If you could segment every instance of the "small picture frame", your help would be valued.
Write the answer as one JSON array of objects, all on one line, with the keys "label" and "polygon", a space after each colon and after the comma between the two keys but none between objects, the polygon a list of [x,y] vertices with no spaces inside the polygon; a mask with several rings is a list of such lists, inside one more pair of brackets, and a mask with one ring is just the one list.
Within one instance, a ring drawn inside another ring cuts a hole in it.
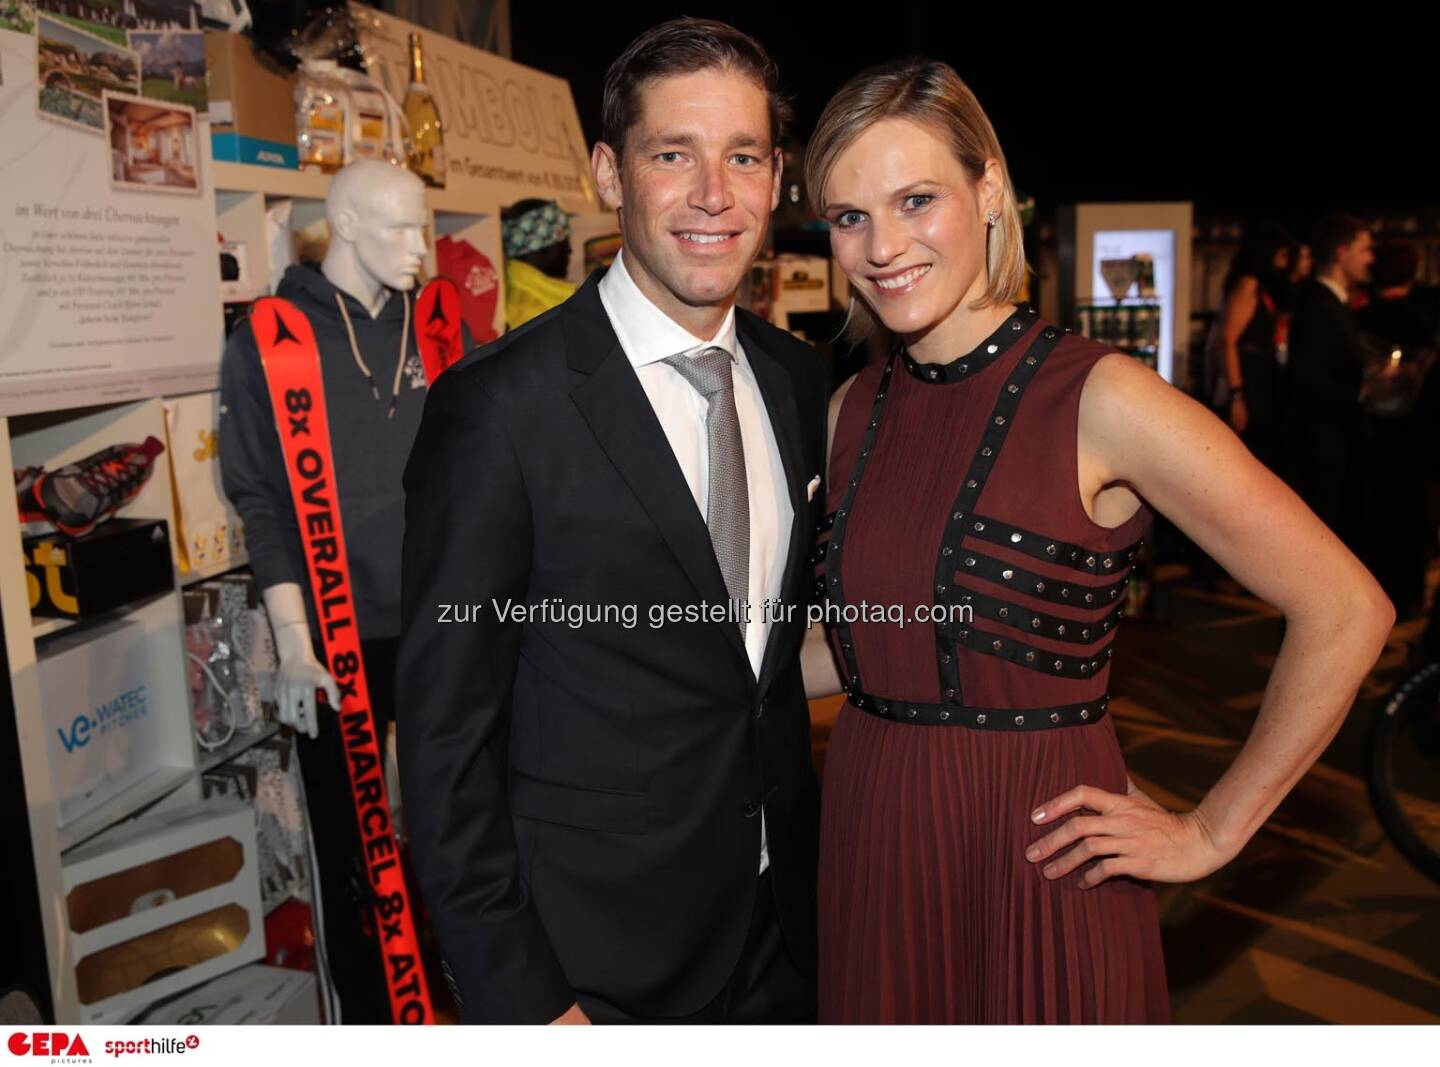
[{"label": "small picture frame", "polygon": [[202,190],[200,168],[201,162],[197,115],[190,106],[108,91],[103,95],[108,151],[106,157],[112,189],[171,194],[198,195]]}]

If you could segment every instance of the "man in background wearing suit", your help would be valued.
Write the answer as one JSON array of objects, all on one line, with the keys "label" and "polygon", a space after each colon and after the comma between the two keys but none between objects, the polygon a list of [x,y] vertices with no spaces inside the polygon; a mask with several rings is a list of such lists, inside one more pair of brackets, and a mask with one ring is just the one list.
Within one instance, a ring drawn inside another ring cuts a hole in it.
[{"label": "man in background wearing suit", "polygon": [[1318,223],[1313,240],[1316,275],[1303,281],[1296,295],[1289,333],[1290,396],[1287,401],[1286,450],[1292,486],[1318,517],[1353,548],[1357,542],[1353,519],[1361,490],[1350,475],[1363,435],[1363,412],[1360,396],[1363,380],[1364,348],[1349,301],[1350,289],[1368,281],[1373,256],[1371,235],[1358,220],[1346,215],[1330,215]]},{"label": "man in background wearing suit", "polygon": [[606,204],[618,209],[625,248],[607,273],[593,275],[572,299],[449,369],[432,390],[408,469],[398,701],[399,765],[416,873],[443,952],[445,977],[466,1022],[636,1021],[797,1022],[813,1019],[818,792],[809,754],[809,721],[798,661],[810,581],[809,549],[821,509],[827,375],[809,347],[734,305],[736,290],[762,245],[780,190],[782,109],[774,66],[758,43],[723,23],[678,19],[645,32],[609,69],[593,173]]}]

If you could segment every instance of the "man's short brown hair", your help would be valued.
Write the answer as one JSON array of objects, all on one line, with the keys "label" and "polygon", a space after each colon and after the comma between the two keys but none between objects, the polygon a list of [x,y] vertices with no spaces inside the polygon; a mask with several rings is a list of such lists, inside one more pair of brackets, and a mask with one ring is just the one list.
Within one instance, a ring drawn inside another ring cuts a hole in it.
[{"label": "man's short brown hair", "polygon": [[778,68],[758,41],[732,26],[719,21],[682,17],[655,26],[638,36],[610,66],[605,77],[602,111],[602,140],[614,150],[617,160],[623,156],[624,140],[640,117],[640,89],[651,80],[712,69],[729,70],[752,78],[766,93],[770,112],[772,148],[777,145],[791,114],[789,102],[780,91]]}]

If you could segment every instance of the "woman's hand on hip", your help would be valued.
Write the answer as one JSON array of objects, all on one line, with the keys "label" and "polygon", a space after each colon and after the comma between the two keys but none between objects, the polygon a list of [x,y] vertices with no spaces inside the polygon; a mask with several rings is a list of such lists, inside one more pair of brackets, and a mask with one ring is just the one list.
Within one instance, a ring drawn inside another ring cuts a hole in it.
[{"label": "woman's hand on hip", "polygon": [[[1097,861],[1081,876],[1081,887],[1092,888],[1115,875],[1162,882],[1188,882],[1207,876],[1234,857],[1219,846],[1198,811],[1178,813],[1164,809],[1131,783],[1127,794],[1116,794],[1090,785],[1077,786],[1043,804],[1031,817],[1042,826],[1061,823],[1026,849],[1026,859],[1041,866],[1041,873],[1050,880],[1059,879],[1092,860]],[[1077,814],[1087,809],[1096,814]]]}]

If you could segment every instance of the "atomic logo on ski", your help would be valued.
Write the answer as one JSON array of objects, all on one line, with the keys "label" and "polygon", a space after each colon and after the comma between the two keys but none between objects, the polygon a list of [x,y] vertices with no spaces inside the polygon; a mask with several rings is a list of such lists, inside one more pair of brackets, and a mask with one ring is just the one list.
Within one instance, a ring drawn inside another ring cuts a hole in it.
[{"label": "atomic logo on ski", "polygon": [[272,348],[287,340],[296,344],[301,344],[300,340],[293,332],[278,309],[275,309],[275,337],[271,344]]},{"label": "atomic logo on ski", "polygon": [[419,296],[416,323],[416,338],[429,384],[433,386],[440,375],[463,355],[459,293],[454,284],[445,278],[436,278],[426,285]]}]

